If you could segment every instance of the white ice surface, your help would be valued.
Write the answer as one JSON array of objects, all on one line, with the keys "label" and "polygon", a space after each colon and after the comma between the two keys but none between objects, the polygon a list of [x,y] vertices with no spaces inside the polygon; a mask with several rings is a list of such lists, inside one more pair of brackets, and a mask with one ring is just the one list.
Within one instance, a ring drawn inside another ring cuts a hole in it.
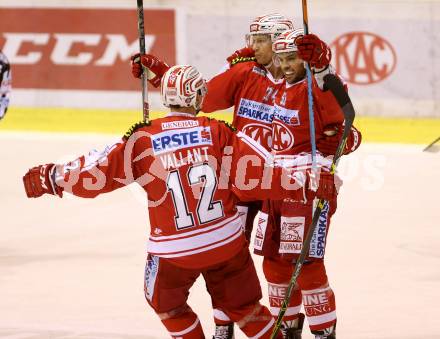
[{"label": "white ice surface", "polygon": [[[141,191],[130,187],[90,200],[73,198],[59,199],[49,196],[31,200],[26,198],[20,177],[33,165],[71,159],[77,155],[115,140],[113,136],[73,135],[67,136],[30,133],[13,133],[1,132],[0,140],[0,339],[115,339],[166,338],[167,334],[160,322],[143,299],[143,276],[147,234],[149,230],[147,213]],[[440,209],[438,199],[440,188],[440,154],[424,153],[421,146],[363,144],[359,150],[341,161],[341,173],[346,179],[339,198],[339,208],[333,220],[327,248],[327,271],[337,299],[338,339],[393,339],[440,338]],[[211,336],[213,328],[209,298],[200,279],[192,289],[189,303],[199,314],[207,336]],[[266,288],[261,268],[261,260],[257,257],[255,261],[265,296]],[[305,329],[303,339],[313,338]],[[237,328],[237,338],[244,338]]]}]

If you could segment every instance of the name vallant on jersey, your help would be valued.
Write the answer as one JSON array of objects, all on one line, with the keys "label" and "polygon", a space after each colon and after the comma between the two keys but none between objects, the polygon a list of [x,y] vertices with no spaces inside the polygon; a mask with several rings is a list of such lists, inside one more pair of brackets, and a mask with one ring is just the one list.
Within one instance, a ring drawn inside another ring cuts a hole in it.
[{"label": "name vallant on jersey", "polygon": [[[138,161],[152,155],[154,159],[148,173],[136,180],[142,187],[157,178],[165,181],[169,172],[185,165],[208,163],[215,169],[220,160],[208,154],[209,147],[213,144],[210,126],[199,126],[199,122],[194,120],[185,120],[183,121],[165,122],[161,123],[162,131],[153,135],[144,129],[139,129],[143,124],[135,124],[124,137],[126,141],[124,160],[124,167],[126,178],[115,178],[114,180],[123,183],[134,177],[130,155],[137,140],[146,136],[151,139],[151,148],[145,151],[133,161]],[[119,141],[108,146],[102,151],[93,150],[85,157],[82,171],[90,170],[90,174],[96,178],[95,182],[84,182],[84,186],[90,190],[98,190],[105,186],[106,176],[96,165],[106,166],[108,162],[108,154],[124,141]],[[258,166],[262,164],[262,159],[255,155],[244,155],[237,165],[237,173],[235,185],[244,189],[251,189],[258,185],[254,178],[252,183],[246,183],[246,171],[249,163],[253,166]],[[60,173],[60,180],[56,183],[64,187],[74,185],[79,181],[80,160],[78,159],[62,166]],[[223,149],[223,155],[220,162],[221,170],[219,181],[219,186],[228,182],[231,158],[233,151],[232,146],[228,146]],[[65,175],[68,171],[70,175],[66,179]],[[162,166],[157,166],[159,161]]]}]

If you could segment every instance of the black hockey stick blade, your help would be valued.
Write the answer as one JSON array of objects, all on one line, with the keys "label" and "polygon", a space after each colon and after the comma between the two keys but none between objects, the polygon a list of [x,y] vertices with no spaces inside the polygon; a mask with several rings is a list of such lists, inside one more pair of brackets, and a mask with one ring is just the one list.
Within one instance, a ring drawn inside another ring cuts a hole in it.
[{"label": "black hockey stick blade", "polygon": [[439,137],[432,142],[426,147],[422,150],[425,152],[438,153],[436,152],[440,151],[440,147],[439,145],[435,145],[439,140],[440,142],[440,137]]}]

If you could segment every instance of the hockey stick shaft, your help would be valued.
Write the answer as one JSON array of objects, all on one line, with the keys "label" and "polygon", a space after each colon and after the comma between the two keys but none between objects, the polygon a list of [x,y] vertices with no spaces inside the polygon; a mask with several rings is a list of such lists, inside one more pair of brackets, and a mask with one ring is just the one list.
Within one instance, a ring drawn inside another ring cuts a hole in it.
[{"label": "hockey stick shaft", "polygon": [[[314,115],[313,104],[312,81],[312,74],[310,66],[307,62],[304,68],[306,68],[307,84],[308,103],[309,117],[310,142],[311,144],[312,166],[312,176],[314,180],[317,171],[316,158],[316,139],[315,132]],[[308,25],[307,0],[302,0],[303,24],[304,34],[309,34]]]},{"label": "hockey stick shaft", "polygon": [[[137,0],[137,5],[138,27],[139,43],[140,51],[141,56],[146,53],[145,48],[145,40],[144,19],[143,4],[143,0]],[[144,69],[141,76],[142,96],[143,119],[144,123],[149,121],[149,109],[148,96],[147,75]]]},{"label": "hockey stick shaft", "polygon": [[[354,108],[348,95],[341,81],[336,75],[329,74],[324,77],[324,86],[332,92],[343,112],[345,121],[343,134],[332,162],[331,169],[331,173],[334,174],[339,160],[343,153],[355,116]],[[320,199],[314,212],[311,224],[305,239],[299,256],[296,262],[294,270],[288,285],[286,293],[276,321],[271,335],[271,339],[275,338],[281,326],[283,318],[288,306],[292,292],[295,286],[303,265],[308,255],[312,238],[320,216],[325,206],[328,202],[322,199]]]}]

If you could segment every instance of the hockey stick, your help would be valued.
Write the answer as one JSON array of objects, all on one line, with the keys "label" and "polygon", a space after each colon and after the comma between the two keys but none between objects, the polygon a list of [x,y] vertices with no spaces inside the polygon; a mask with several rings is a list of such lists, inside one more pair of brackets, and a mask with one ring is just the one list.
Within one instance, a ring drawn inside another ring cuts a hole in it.
[{"label": "hockey stick", "polygon": [[429,150],[432,148],[439,140],[440,142],[440,137],[439,137],[436,139],[426,147],[422,150],[424,151],[431,152],[433,152]]},{"label": "hockey stick", "polygon": [[[141,55],[145,54],[145,40],[144,21],[143,4],[143,0],[137,0],[137,5],[138,27],[140,53]],[[149,122],[149,110],[148,95],[147,76],[144,68],[141,76],[142,94],[143,120],[143,122]]]},{"label": "hockey stick", "polygon": [[[315,133],[314,116],[313,105],[312,82],[312,74],[310,66],[307,62],[305,65],[306,70],[307,82],[308,105],[309,113],[309,118],[310,140],[311,145],[312,165],[312,179],[311,183],[316,189],[316,175],[317,171],[316,156],[316,140]],[[308,25],[307,0],[302,0],[303,24],[304,33],[306,36],[309,32]]]}]

